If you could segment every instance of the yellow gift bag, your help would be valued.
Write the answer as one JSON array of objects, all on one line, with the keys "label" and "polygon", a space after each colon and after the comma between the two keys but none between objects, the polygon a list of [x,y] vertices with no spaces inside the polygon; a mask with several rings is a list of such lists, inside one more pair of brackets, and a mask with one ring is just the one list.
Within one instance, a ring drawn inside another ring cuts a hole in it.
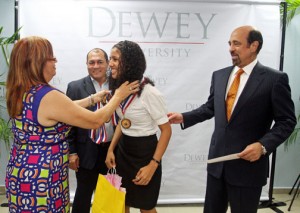
[{"label": "yellow gift bag", "polygon": [[92,206],[92,213],[125,213],[125,195],[126,193],[114,187],[106,178],[106,177],[100,174],[98,178],[96,189]]}]

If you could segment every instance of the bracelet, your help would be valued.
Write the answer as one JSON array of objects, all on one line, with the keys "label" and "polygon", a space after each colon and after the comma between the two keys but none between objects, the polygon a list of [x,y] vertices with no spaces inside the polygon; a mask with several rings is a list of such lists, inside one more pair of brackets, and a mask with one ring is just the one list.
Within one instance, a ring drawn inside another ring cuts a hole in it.
[{"label": "bracelet", "polygon": [[93,94],[89,96],[89,104],[90,106],[94,106],[95,102],[94,101]]},{"label": "bracelet", "polygon": [[159,165],[162,163],[154,158],[151,159],[154,161]]}]

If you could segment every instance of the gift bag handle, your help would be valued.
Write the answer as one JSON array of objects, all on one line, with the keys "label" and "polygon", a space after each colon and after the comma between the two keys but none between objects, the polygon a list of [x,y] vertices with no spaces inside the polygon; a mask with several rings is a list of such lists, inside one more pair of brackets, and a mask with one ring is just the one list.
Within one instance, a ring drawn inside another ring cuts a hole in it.
[{"label": "gift bag handle", "polygon": [[114,175],[118,173],[116,173],[116,169],[117,168],[113,167],[109,169],[108,168],[107,174],[113,174]]}]

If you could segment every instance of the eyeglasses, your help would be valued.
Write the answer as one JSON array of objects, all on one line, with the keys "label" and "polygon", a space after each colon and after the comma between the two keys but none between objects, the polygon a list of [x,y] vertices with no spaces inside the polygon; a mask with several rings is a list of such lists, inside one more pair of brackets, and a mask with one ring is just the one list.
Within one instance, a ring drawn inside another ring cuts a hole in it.
[{"label": "eyeglasses", "polygon": [[45,59],[48,61],[53,61],[57,62],[57,61],[56,57],[52,57],[52,58]]}]

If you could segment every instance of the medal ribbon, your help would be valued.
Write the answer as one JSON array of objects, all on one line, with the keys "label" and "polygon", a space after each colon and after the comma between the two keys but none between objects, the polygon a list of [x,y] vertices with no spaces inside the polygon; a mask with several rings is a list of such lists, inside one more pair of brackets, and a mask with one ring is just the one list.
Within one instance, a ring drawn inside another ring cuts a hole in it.
[{"label": "medal ribbon", "polygon": [[126,110],[129,106],[133,100],[136,96],[138,94],[132,94],[129,96],[119,105],[124,116]]},{"label": "medal ribbon", "polygon": [[119,118],[116,112],[116,110],[112,115],[112,124],[115,126],[119,125],[118,124]]},{"label": "medal ribbon", "polygon": [[[111,117],[112,125],[116,127],[118,125],[119,117],[116,112],[115,110]],[[110,93],[106,95],[106,102],[107,104],[112,97],[111,92],[110,90],[110,92]]]},{"label": "medal ribbon", "polygon": [[[91,129],[90,132],[90,137],[94,143],[95,142],[97,144],[103,143],[104,142],[108,142],[106,141],[107,139],[107,133],[105,128],[105,124],[104,124],[97,129]],[[95,111],[101,107],[99,102],[98,102],[95,107]]]}]

